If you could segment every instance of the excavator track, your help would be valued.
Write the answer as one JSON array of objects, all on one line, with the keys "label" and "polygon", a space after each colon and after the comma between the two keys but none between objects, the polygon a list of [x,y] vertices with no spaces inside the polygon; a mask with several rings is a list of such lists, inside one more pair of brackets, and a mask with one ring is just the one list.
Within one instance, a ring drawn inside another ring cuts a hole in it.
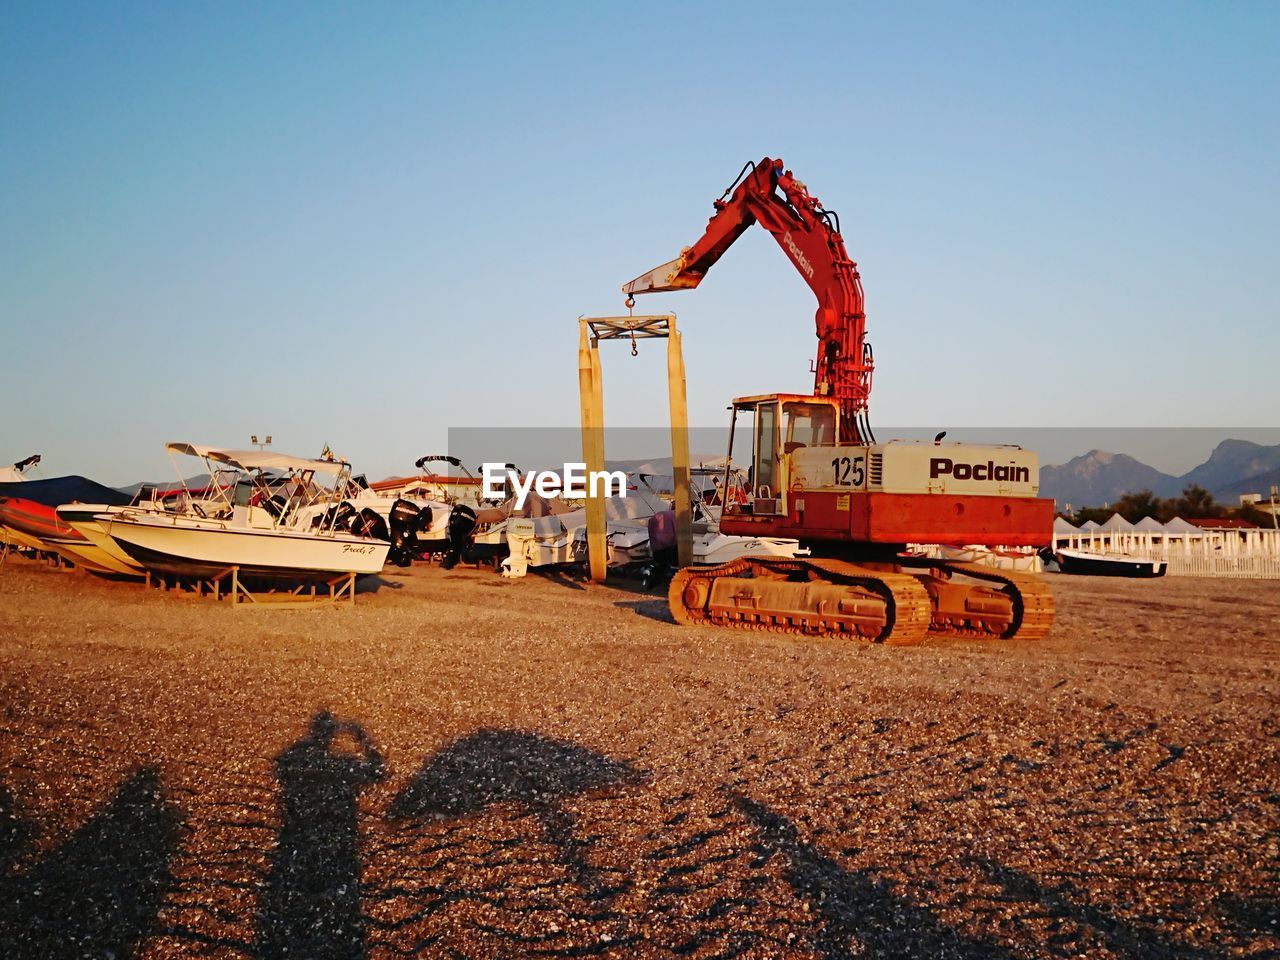
[{"label": "excavator track", "polygon": [[813,636],[840,636],[893,645],[914,645],[921,642],[930,628],[932,604],[928,593],[914,575],[884,572],[833,559],[746,557],[716,567],[682,569],[673,576],[668,594],[670,609],[678,624],[700,624]]},{"label": "excavator track", "polygon": [[[921,577],[931,597],[933,612],[929,633],[936,636],[1000,639],[1036,640],[1043,638],[1052,626],[1055,609],[1052,593],[1039,576],[969,563],[947,563],[928,568]],[[955,574],[980,583],[972,584],[954,579]]]},{"label": "excavator track", "polygon": [[873,569],[834,559],[747,557],[714,567],[681,569],[672,579],[667,596],[673,617],[680,625],[707,625],[807,636],[839,636],[892,645],[916,645],[928,634],[937,637],[1035,640],[1044,637],[1053,623],[1054,597],[1038,576],[971,564],[935,564],[918,568]]}]

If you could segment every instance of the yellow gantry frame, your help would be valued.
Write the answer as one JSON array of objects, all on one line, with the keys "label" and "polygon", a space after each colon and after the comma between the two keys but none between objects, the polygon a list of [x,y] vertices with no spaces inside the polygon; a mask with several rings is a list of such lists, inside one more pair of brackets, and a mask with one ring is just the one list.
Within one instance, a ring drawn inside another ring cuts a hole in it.
[{"label": "yellow gantry frame", "polygon": [[[681,340],[674,315],[580,318],[578,360],[582,423],[583,456],[588,474],[604,470],[604,432],[601,370],[599,347],[600,341],[613,340],[667,339],[667,362],[678,565],[684,568],[692,563],[692,512],[691,508],[686,385]],[[607,565],[606,525],[603,498],[589,495],[586,502],[588,551],[590,578],[598,582],[605,580]]]}]

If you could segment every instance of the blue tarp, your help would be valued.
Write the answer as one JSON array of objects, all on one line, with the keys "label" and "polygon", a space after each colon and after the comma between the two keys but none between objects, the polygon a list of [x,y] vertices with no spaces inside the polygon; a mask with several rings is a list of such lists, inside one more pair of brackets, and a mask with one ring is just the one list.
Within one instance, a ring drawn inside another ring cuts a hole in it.
[{"label": "blue tarp", "polygon": [[21,498],[52,507],[75,502],[113,506],[129,504],[132,499],[129,495],[105,486],[81,476],[68,476],[56,478],[7,483],[0,483],[0,498],[7,497]]}]

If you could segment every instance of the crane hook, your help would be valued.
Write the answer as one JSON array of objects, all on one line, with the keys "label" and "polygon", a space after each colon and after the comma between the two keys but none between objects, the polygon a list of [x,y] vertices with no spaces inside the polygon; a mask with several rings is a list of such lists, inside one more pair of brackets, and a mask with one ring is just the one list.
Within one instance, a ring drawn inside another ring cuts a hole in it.
[{"label": "crane hook", "polygon": [[625,302],[625,306],[628,308],[629,312],[633,309],[635,305],[635,301],[633,296],[629,294],[626,298]]}]

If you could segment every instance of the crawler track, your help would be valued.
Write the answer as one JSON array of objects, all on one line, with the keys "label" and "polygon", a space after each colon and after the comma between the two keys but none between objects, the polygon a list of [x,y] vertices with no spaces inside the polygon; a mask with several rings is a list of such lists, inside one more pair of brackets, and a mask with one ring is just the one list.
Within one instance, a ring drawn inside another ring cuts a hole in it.
[{"label": "crawler track", "polygon": [[931,607],[930,597],[918,580],[911,575],[873,570],[838,560],[755,558],[748,557],[715,567],[682,569],[673,577],[668,594],[672,615],[680,624],[702,624],[807,635],[836,635],[895,645],[920,644],[930,627]]},{"label": "crawler track", "polygon": [[1037,576],[998,570],[974,564],[937,564],[916,569],[881,571],[834,559],[745,558],[711,568],[685,568],[673,576],[667,598],[676,622],[811,636],[839,636],[894,645],[918,645],[927,634],[946,637],[1035,640],[1045,636],[1053,622],[1053,596]]},{"label": "crawler track", "polygon": [[965,629],[951,623],[940,622],[936,615],[930,627],[930,633],[941,635],[988,637],[994,639],[1039,640],[1047,634],[1053,623],[1055,608],[1052,594],[1039,575],[1000,570],[977,564],[947,564],[942,569],[991,584],[1012,601],[1012,623],[1003,630],[995,632],[972,627]]}]

